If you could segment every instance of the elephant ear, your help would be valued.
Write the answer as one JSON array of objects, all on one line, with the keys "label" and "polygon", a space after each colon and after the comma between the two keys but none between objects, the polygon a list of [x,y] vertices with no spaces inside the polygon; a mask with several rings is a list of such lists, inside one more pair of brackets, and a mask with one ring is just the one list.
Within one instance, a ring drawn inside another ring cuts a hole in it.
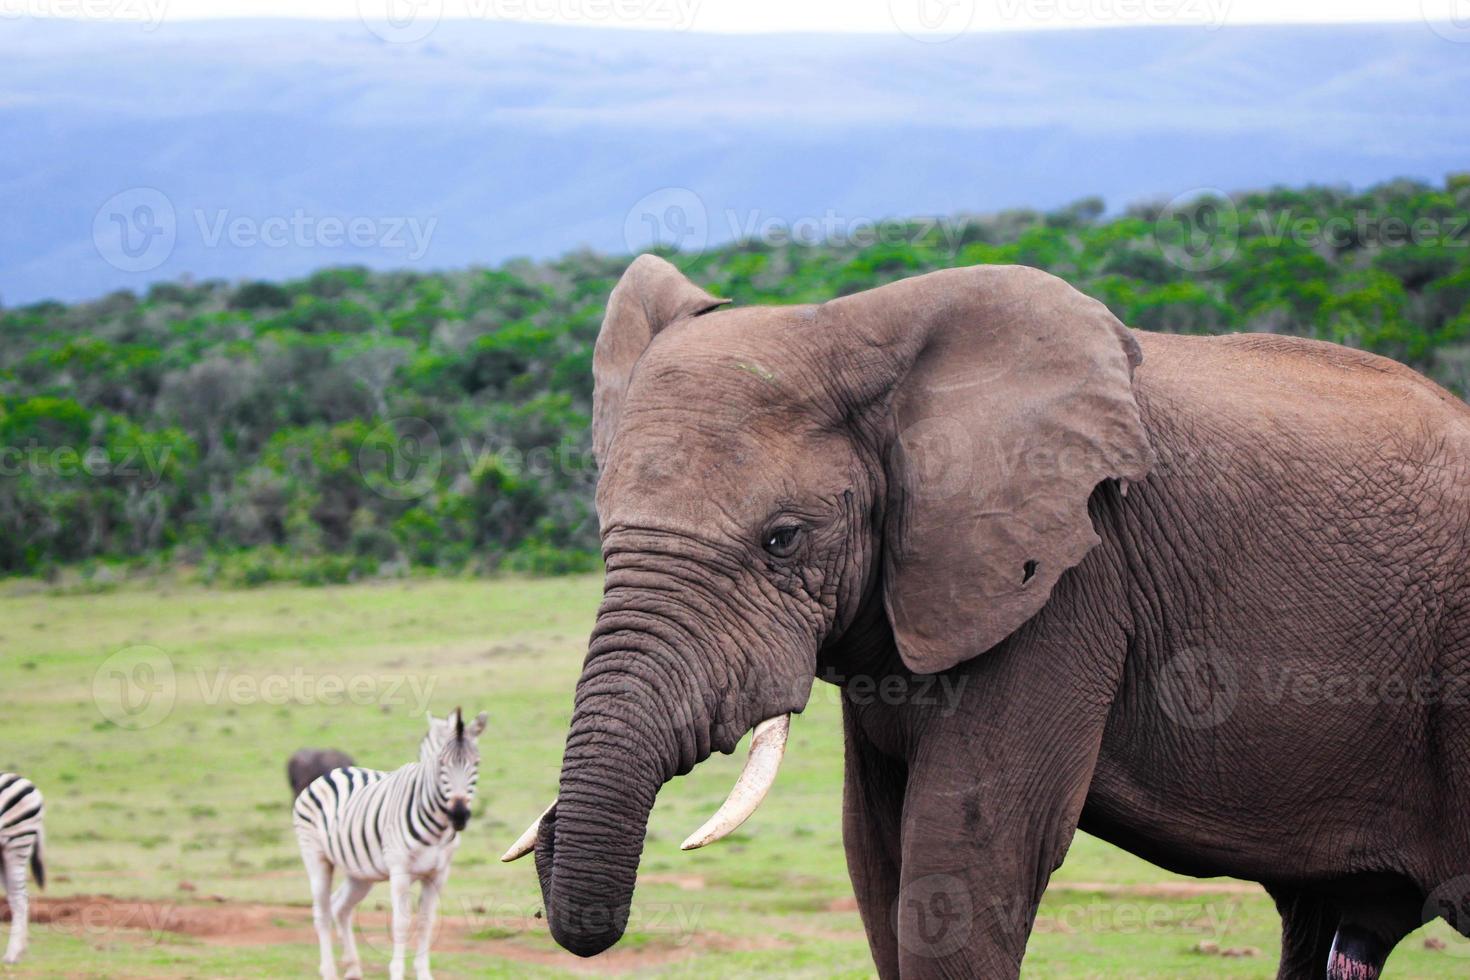
[{"label": "elephant ear", "polygon": [[633,261],[611,293],[593,355],[593,453],[601,465],[614,436],[624,397],[636,363],[655,335],[679,319],[699,315],[731,301],[714,297],[688,280],[674,265],[656,255],[644,254]]},{"label": "elephant ear", "polygon": [[1096,486],[1106,479],[1142,480],[1154,459],[1132,390],[1132,371],[1142,360],[1136,340],[1103,306],[1053,276],[1023,267],[982,266],[931,273],[827,304],[848,306],[843,315],[888,362],[887,405],[892,417],[884,559],[884,600],[901,656],[910,669],[923,673],[939,672],[995,646],[1042,609],[1059,577],[1100,541],[1089,518],[1088,500]]}]

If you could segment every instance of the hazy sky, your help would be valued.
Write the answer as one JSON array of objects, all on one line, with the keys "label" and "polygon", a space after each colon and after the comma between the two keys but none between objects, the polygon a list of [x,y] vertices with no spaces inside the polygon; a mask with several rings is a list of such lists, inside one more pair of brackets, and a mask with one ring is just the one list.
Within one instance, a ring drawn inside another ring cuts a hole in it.
[{"label": "hazy sky", "polygon": [[214,17],[309,17],[400,21],[462,17],[600,26],[723,32],[834,31],[932,33],[953,35],[965,31],[1183,24],[1220,25],[1262,23],[1452,20],[1470,24],[1470,0],[0,0],[0,20],[22,16],[55,16],[159,22]]}]

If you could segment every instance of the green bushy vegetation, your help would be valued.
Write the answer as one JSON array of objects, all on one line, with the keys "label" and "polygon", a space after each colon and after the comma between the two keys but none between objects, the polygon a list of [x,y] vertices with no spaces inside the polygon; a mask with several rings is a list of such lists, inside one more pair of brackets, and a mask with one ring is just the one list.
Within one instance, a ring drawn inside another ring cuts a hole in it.
[{"label": "green bushy vegetation", "polygon": [[[605,300],[627,259],[578,252],[553,261],[442,273],[333,268],[290,282],[170,282],[81,304],[39,303],[0,311],[0,573],[45,575],[70,564],[117,574],[115,565],[195,567],[203,579],[246,584],[282,579],[325,584],[429,568],[461,574],[506,569],[547,575],[595,568],[594,472],[588,448],[592,348]],[[884,224],[819,245],[750,240],[675,258],[702,285],[741,304],[815,302],[937,268],[982,263],[1021,263],[1049,270],[1101,300],[1132,327],[1177,332],[1268,331],[1332,340],[1396,357],[1462,394],[1470,389],[1470,175],[1436,186],[1402,180],[1358,192],[1320,187],[1194,199],[1177,208],[1146,204],[1106,219],[1093,199],[1048,213],[1029,211]]]}]

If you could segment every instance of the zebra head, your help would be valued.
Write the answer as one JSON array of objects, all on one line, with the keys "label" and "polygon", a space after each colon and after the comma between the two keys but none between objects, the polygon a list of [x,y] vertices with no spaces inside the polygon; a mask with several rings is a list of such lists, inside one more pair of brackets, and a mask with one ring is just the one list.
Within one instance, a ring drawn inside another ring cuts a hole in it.
[{"label": "zebra head", "polygon": [[448,817],[456,831],[463,831],[471,816],[471,807],[475,798],[480,756],[477,739],[485,729],[489,717],[483,711],[467,726],[460,708],[456,708],[446,719],[437,719],[431,713],[428,717],[429,730],[421,746],[421,763],[430,778],[434,800]]}]

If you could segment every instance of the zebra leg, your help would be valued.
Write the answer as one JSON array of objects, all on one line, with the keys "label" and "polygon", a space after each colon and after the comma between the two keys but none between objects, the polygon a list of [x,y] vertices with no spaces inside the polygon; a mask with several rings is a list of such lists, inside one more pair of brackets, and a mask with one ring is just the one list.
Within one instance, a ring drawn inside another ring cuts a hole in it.
[{"label": "zebra leg", "polygon": [[404,963],[412,919],[411,885],[412,877],[405,868],[391,871],[390,878],[392,909],[392,937],[393,951],[390,963],[390,980],[404,980],[405,972]]},{"label": "zebra leg", "polygon": [[435,930],[438,903],[449,874],[448,864],[433,876],[424,880],[420,897],[419,914],[419,927],[420,931],[417,954],[414,963],[416,974],[416,980],[433,980],[430,968],[430,951]]},{"label": "zebra leg", "polygon": [[342,941],[344,951],[343,958],[343,980],[361,980],[363,973],[354,930],[355,909],[372,889],[374,882],[348,877],[333,900],[332,910],[333,918]]},{"label": "zebra leg", "polygon": [[4,883],[6,895],[11,909],[12,921],[9,939],[3,961],[6,965],[18,963],[28,946],[29,907],[27,888],[27,866],[34,848],[34,839],[28,838],[22,840],[13,840],[0,845],[3,849]]},{"label": "zebra leg", "polygon": [[313,918],[320,944],[320,974],[323,980],[336,980],[337,974],[332,941],[331,893],[332,889],[333,865],[313,844],[302,841],[302,854],[310,884],[313,900]]}]

